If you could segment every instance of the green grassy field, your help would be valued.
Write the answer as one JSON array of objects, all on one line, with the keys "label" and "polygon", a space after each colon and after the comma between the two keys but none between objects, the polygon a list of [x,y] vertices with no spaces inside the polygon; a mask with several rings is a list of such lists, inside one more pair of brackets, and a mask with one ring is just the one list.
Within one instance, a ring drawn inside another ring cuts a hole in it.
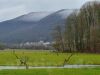
[{"label": "green grassy field", "polygon": [[97,68],[89,69],[90,68],[86,69],[88,68],[84,68],[82,69],[40,69],[26,70],[2,70],[0,71],[0,75],[100,75],[100,68],[95,69]]},{"label": "green grassy field", "polygon": [[[34,50],[36,51],[28,50],[16,50],[15,52],[18,56],[18,57],[22,58],[26,56],[29,58],[28,65],[33,66],[61,66],[63,63],[65,58],[66,58],[71,54],[69,53],[59,53],[59,55],[56,54],[56,53],[48,51],[41,51],[43,50],[39,51],[41,50],[38,51]],[[37,69],[21,70],[0,70],[0,75],[100,75],[100,68],[76,68],[78,69],[72,68],[74,69]],[[98,54],[93,54],[79,53],[75,53],[75,54],[70,60],[67,64],[96,64],[94,65],[100,64],[100,55]],[[14,54],[13,55],[13,50],[3,50],[5,51],[0,51],[0,65],[10,66],[15,65],[19,65],[20,63],[18,59],[17,60]]]},{"label": "green grassy field", "polygon": [[[28,65],[33,66],[61,66],[63,63],[65,58],[66,58],[71,54],[69,53],[59,53],[59,56],[56,55],[58,54],[48,51],[39,51],[25,50],[16,50],[16,53],[19,57],[23,57],[27,56],[29,58]],[[95,64],[100,64],[100,55],[98,54],[88,54],[82,53],[84,54],[80,53],[76,53],[70,60],[68,63],[69,64],[93,64],[97,65]],[[0,65],[6,65],[4,66],[9,65],[7,66],[15,65],[19,65],[20,63],[18,59],[16,59],[16,57],[14,55],[12,50],[7,51],[7,50],[3,51],[0,51]]]}]

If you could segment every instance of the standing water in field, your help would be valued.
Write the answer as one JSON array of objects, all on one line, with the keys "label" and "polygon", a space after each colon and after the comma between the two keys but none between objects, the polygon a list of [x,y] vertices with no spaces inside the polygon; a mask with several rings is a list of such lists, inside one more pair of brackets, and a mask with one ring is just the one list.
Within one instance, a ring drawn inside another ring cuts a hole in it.
[{"label": "standing water in field", "polygon": [[[42,67],[44,66],[40,67],[34,67],[30,66],[29,69],[42,68],[40,69],[46,68],[44,69],[49,68],[91,68],[100,67],[100,65],[66,65],[64,66],[59,66],[61,67],[53,66],[46,66]],[[0,70],[7,69],[26,69],[26,67],[24,66],[0,66]]]}]

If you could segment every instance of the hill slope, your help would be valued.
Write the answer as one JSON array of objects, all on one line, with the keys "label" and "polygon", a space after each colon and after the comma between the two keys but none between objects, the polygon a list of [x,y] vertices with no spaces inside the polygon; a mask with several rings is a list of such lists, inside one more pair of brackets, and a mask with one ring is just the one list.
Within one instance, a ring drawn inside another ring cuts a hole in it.
[{"label": "hill slope", "polygon": [[53,12],[34,12],[27,14],[21,16],[11,20],[5,21],[0,23],[0,41],[8,43],[10,42],[11,43],[16,43],[30,41],[38,41],[42,40],[47,41],[51,41],[50,33],[51,33],[53,28],[57,25],[61,25],[63,26],[65,22],[65,21],[68,16],[72,11],[64,9],[59,11]]}]

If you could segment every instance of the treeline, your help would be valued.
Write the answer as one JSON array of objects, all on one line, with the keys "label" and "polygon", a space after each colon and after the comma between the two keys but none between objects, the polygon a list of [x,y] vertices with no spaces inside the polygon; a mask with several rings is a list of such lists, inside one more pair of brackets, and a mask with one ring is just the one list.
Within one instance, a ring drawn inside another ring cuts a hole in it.
[{"label": "treeline", "polygon": [[94,52],[92,53],[100,52],[100,3],[99,1],[95,1],[93,2],[89,2],[82,6],[83,7],[79,10],[74,10],[74,12],[67,18],[65,28],[63,29],[62,30],[60,26],[58,26],[56,27],[53,33],[53,36],[54,42],[53,46],[57,51],[66,52],[64,51],[71,52],[75,51],[80,52]]}]

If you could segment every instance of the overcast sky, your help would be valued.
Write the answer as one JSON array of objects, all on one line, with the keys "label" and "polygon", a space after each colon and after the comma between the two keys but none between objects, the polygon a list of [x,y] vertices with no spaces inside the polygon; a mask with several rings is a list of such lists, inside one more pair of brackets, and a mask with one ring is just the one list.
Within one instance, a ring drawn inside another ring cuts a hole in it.
[{"label": "overcast sky", "polygon": [[46,11],[54,11],[62,9],[73,9],[77,8],[77,9],[81,7],[85,2],[90,1],[94,1],[92,0],[0,0],[0,21],[3,21],[11,19],[24,14],[31,12]]}]

